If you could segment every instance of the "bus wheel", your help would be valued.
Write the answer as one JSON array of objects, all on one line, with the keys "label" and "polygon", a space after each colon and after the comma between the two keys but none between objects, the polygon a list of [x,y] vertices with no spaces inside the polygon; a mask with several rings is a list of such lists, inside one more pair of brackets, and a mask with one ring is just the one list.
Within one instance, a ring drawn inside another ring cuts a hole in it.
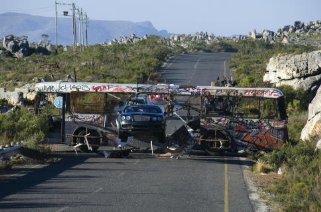
[{"label": "bus wheel", "polygon": [[76,140],[74,143],[75,145],[80,144],[84,144],[80,146],[79,145],[79,149],[83,152],[90,152],[87,145],[86,146],[85,138],[84,136],[89,133],[91,134],[87,137],[87,138],[89,145],[90,146],[92,147],[92,151],[95,152],[98,150],[100,143],[100,136],[98,132],[94,130],[90,130],[82,129],[82,130],[78,132]]}]

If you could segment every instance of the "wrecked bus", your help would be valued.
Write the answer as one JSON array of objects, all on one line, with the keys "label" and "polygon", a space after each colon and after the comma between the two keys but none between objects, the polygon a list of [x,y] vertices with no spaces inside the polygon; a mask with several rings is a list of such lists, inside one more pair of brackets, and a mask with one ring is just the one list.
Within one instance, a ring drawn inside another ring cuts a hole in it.
[{"label": "wrecked bus", "polygon": [[288,138],[287,123],[287,116],[283,93],[279,89],[271,88],[247,88],[225,87],[201,86],[198,88],[203,91],[201,101],[202,109],[200,115],[200,135],[197,141],[203,145],[205,150],[209,152],[214,152],[218,150],[235,150],[240,148],[254,150],[271,150],[280,148]]},{"label": "wrecked bus", "polygon": [[62,99],[62,142],[78,147],[82,150],[97,150],[109,133],[116,135],[115,128],[112,123],[119,108],[118,103],[123,100],[120,96],[124,94],[130,95],[137,94],[172,96],[175,106],[173,115],[165,115],[166,119],[173,119],[174,115],[185,114],[185,125],[192,128],[195,142],[201,144],[207,152],[226,151],[232,151],[238,148],[264,149],[269,150],[279,148],[287,139],[287,117],[285,109],[284,96],[280,90],[273,88],[247,88],[204,86],[187,86],[168,84],[127,84],[83,82],[61,82],[42,82],[36,84],[36,91],[41,94],[52,94],[58,96]]}]

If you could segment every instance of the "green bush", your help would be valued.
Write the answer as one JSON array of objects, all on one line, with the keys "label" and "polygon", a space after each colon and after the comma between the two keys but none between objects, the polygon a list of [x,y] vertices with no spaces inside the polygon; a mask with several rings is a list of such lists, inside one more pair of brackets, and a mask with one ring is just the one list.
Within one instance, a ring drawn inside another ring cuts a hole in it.
[{"label": "green bush", "polygon": [[0,114],[0,138],[3,144],[5,144],[14,141],[29,141],[38,142],[43,140],[49,129],[48,120],[48,115],[44,114],[36,116],[32,113],[28,112],[24,107],[23,109],[17,109],[12,112],[6,113],[4,114]]},{"label": "green bush", "polygon": [[278,201],[282,202],[283,210],[288,211],[320,211],[321,209],[320,199],[321,195],[321,153],[314,150],[314,144],[304,142],[300,142],[297,145],[287,144],[279,150],[273,151],[272,153],[265,155],[262,159],[274,164],[275,168],[283,165],[286,169],[285,177],[270,186],[266,189],[275,196]]},{"label": "green bush", "polygon": [[302,89],[296,89],[296,90],[290,86],[282,86],[278,88],[283,91],[283,92],[285,96],[285,103],[288,107],[289,112],[296,112],[309,109],[308,108],[308,105],[310,101],[308,99],[309,94]]}]

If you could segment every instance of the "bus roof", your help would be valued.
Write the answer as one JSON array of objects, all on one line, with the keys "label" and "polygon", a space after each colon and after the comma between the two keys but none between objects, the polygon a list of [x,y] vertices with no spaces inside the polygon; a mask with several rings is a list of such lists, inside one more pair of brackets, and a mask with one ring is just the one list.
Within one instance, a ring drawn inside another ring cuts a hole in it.
[{"label": "bus roof", "polygon": [[36,92],[45,93],[60,93],[83,92],[90,92],[113,93],[128,93],[132,94],[137,93],[169,94],[178,95],[189,95],[198,96],[210,93],[209,94],[217,96],[237,96],[252,97],[275,98],[279,98],[283,96],[283,94],[281,90],[274,88],[251,88],[229,87],[205,86],[191,86],[168,84],[131,84],[109,83],[81,82],[72,82],[58,81],[56,82],[46,82],[36,83],[35,88]]}]

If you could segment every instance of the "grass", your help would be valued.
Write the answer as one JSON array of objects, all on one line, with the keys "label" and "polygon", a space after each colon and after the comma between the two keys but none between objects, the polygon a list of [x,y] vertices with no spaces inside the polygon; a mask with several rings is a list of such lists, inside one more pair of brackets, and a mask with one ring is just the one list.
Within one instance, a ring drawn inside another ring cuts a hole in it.
[{"label": "grass", "polygon": [[280,151],[275,151],[267,156],[271,162],[278,166],[282,165],[283,169],[286,170],[284,178],[267,187],[267,191],[273,194],[275,198],[278,202],[282,202],[282,211],[321,211],[321,206],[320,202],[321,196],[321,154],[319,151],[315,151],[315,147],[312,143],[300,142],[295,145],[291,144],[285,145]]}]

